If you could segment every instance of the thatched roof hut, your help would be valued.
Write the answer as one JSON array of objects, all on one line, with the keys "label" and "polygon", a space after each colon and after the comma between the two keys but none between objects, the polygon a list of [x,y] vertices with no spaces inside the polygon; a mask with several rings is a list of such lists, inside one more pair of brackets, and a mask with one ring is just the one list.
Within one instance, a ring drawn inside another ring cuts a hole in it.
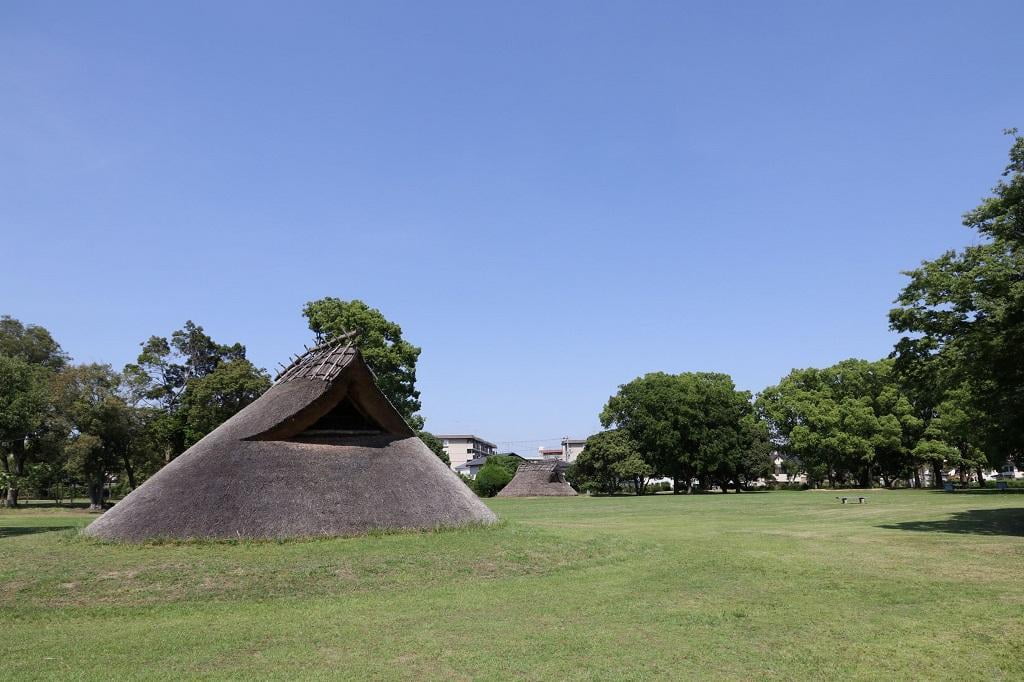
[{"label": "thatched roof hut", "polygon": [[566,481],[564,474],[566,462],[557,461],[525,462],[519,466],[514,477],[496,496],[502,497],[559,496],[576,496],[576,492]]},{"label": "thatched roof hut", "polygon": [[351,342],[344,340],[310,349],[284,370],[267,392],[186,451],[91,524],[84,533],[101,538],[134,541],[161,538],[273,538],[353,535],[377,529],[420,529],[496,521],[495,515],[425,446],[378,388],[373,374]]}]

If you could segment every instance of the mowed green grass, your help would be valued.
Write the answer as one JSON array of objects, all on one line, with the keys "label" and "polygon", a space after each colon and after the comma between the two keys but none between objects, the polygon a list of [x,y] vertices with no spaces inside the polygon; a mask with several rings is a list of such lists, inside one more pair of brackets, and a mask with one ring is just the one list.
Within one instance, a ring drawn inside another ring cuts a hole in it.
[{"label": "mowed green grass", "polygon": [[82,512],[29,509],[0,513],[0,664],[7,679],[250,678],[505,679],[798,678],[909,679],[1022,679],[1024,670],[1024,494],[869,491],[867,505],[839,505],[832,492],[812,491],[634,498],[499,499],[488,502],[504,520],[500,527],[325,540],[252,543],[193,543],[129,546],[93,542],[76,534],[92,517]]}]

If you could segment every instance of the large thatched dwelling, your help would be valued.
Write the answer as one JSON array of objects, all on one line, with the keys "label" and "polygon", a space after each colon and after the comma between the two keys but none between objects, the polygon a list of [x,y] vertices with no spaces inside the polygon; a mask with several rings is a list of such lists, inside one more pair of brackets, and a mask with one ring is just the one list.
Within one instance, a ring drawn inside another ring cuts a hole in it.
[{"label": "large thatched dwelling", "polygon": [[566,481],[564,474],[565,468],[569,465],[562,461],[542,461],[538,462],[525,462],[519,466],[514,477],[497,495],[503,497],[560,496],[576,496],[576,492]]},{"label": "large thatched dwelling", "polygon": [[345,341],[311,348],[280,374],[275,384],[264,394],[173,461],[85,529],[86,534],[102,538],[135,541],[157,538],[270,538],[352,535],[376,529],[419,529],[496,521],[495,515],[419,439],[377,387],[374,376],[355,347]]}]

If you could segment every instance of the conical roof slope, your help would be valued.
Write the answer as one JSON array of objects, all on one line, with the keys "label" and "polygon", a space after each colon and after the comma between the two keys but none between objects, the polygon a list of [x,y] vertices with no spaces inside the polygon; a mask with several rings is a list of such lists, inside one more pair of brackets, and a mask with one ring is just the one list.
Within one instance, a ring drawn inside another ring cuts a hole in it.
[{"label": "conical roof slope", "polygon": [[564,474],[564,463],[560,461],[542,461],[540,462],[525,462],[519,466],[514,477],[496,496],[503,497],[560,496],[574,496],[578,494],[566,481]]},{"label": "conical roof slope", "polygon": [[274,538],[353,535],[380,529],[418,529],[494,522],[497,517],[420,440],[378,388],[373,375],[356,348],[344,342],[319,346],[299,357],[262,396],[202,439],[87,527],[85,533],[99,538],[132,541],[162,538]]}]

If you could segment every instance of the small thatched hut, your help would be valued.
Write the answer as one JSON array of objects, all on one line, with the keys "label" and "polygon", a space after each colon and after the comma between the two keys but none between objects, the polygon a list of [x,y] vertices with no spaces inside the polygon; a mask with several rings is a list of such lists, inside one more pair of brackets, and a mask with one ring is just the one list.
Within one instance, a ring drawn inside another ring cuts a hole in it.
[{"label": "small thatched hut", "polygon": [[564,471],[567,466],[565,462],[556,461],[525,462],[519,466],[514,478],[496,495],[502,497],[561,496],[574,496],[578,493],[566,482]]},{"label": "small thatched hut", "polygon": [[186,451],[90,525],[84,533],[101,538],[132,541],[160,538],[271,538],[354,535],[376,529],[419,529],[496,521],[495,515],[425,446],[378,388],[373,374],[350,341],[344,340],[310,349],[284,370],[266,393]]}]

